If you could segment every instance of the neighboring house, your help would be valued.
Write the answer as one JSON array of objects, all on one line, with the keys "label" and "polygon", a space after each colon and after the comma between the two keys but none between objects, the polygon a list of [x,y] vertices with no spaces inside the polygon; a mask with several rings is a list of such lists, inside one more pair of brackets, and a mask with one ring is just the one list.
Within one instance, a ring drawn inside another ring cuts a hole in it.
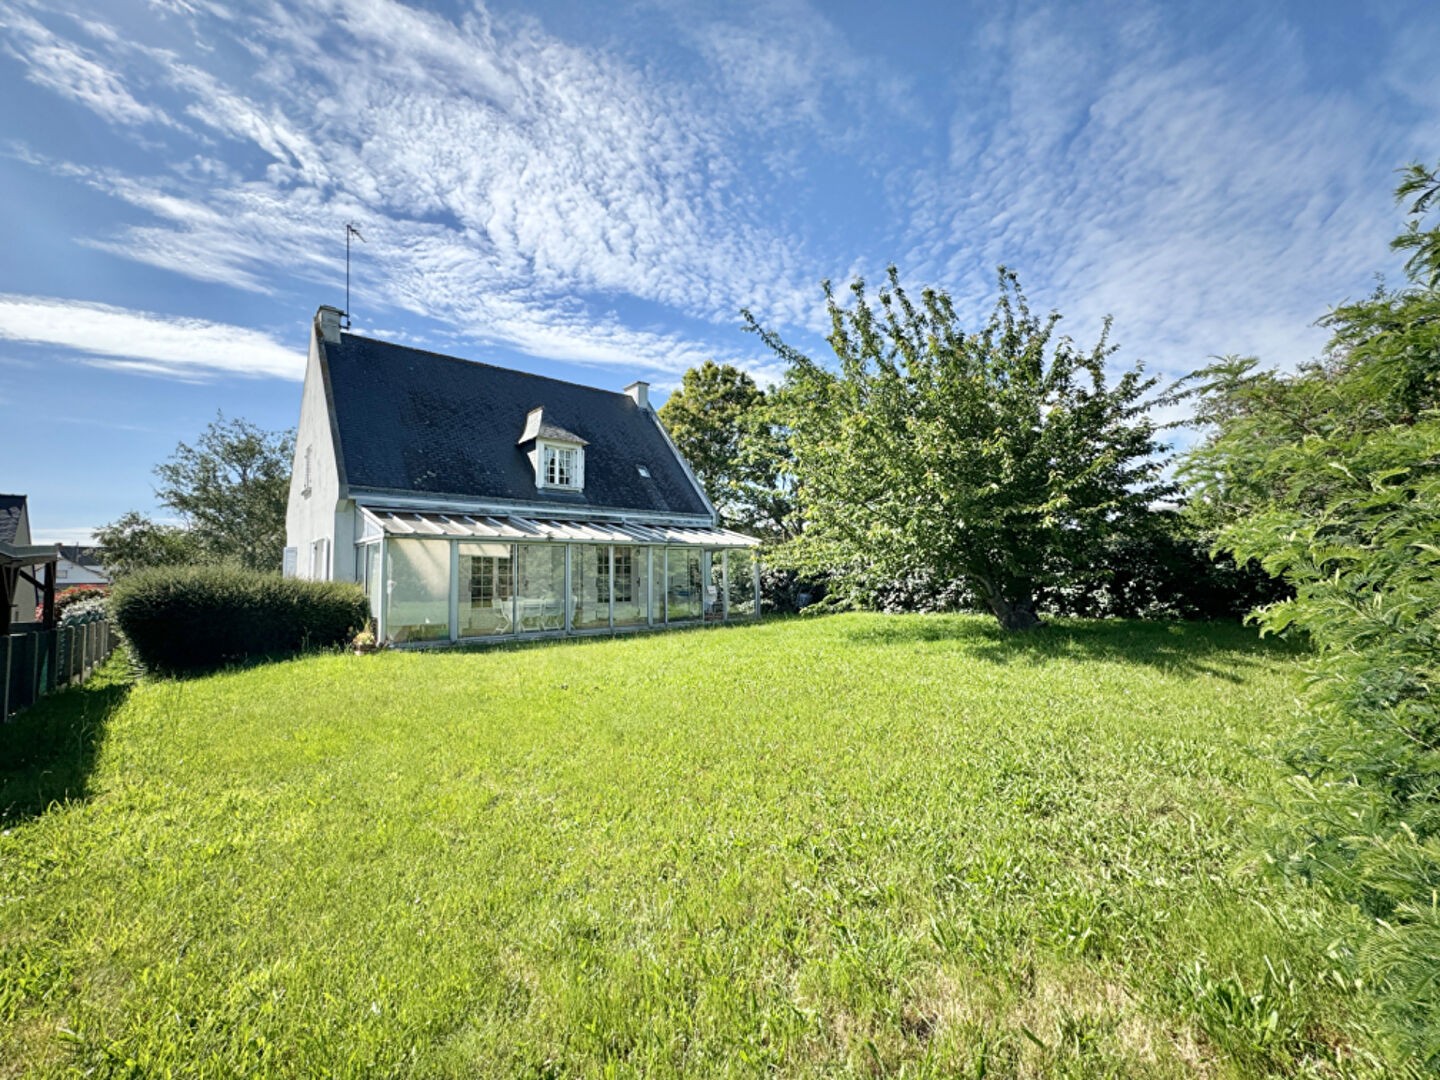
[{"label": "neighboring house", "polygon": [[0,494],[0,634],[8,634],[14,626],[30,624],[35,621],[36,610],[44,596],[47,605],[53,603],[55,553],[52,547],[32,545],[28,509],[28,498],[23,495]]},{"label": "neighboring house", "polygon": [[315,319],[306,372],[287,515],[286,574],[308,578],[359,581],[367,591],[380,638],[394,643],[480,639],[632,629],[757,615],[759,571],[755,539],[718,527],[716,511],[651,408],[643,381],[616,393],[362,337],[341,329],[341,311],[321,306]]},{"label": "neighboring house", "polygon": [[58,556],[56,564],[56,585],[58,591],[77,586],[108,586],[112,581],[100,561],[99,548],[85,546],[56,544],[55,548]]},{"label": "neighboring house", "polygon": [[[28,512],[28,499],[26,495],[0,494],[0,544],[4,544],[13,549],[31,546],[31,533]],[[25,577],[17,576],[11,591],[9,619],[11,624],[31,622],[40,598],[36,586]]]}]

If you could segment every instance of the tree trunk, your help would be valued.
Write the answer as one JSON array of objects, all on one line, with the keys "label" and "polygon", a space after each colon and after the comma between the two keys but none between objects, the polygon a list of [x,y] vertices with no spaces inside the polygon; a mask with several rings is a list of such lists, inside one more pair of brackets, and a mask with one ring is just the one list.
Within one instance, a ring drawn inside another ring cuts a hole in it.
[{"label": "tree trunk", "polygon": [[1043,624],[1036,611],[1033,597],[1016,600],[994,597],[989,602],[992,611],[1004,631],[1026,631],[1036,629]]}]

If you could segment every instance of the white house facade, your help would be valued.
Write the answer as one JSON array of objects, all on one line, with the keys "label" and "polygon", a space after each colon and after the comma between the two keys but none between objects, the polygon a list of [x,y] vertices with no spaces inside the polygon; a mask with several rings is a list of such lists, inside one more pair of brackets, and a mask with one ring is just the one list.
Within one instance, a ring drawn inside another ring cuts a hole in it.
[{"label": "white house facade", "polygon": [[468,641],[624,631],[758,616],[759,609],[758,540],[720,527],[714,507],[651,408],[643,381],[615,393],[371,339],[341,329],[341,311],[321,306],[314,322],[302,398],[287,516],[286,574],[306,578],[357,581],[366,589],[379,638],[392,644]]}]

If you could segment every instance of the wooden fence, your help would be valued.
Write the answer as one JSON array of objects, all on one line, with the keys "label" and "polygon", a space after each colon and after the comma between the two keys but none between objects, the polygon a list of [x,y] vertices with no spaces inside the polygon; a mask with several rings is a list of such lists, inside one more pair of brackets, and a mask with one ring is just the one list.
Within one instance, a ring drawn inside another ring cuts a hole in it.
[{"label": "wooden fence", "polygon": [[9,634],[0,639],[0,679],[4,682],[0,695],[0,716],[7,720],[18,711],[31,705],[42,696],[60,688],[83,683],[112,652],[117,641],[110,621],[102,618],[81,620],[49,630],[33,629]]}]

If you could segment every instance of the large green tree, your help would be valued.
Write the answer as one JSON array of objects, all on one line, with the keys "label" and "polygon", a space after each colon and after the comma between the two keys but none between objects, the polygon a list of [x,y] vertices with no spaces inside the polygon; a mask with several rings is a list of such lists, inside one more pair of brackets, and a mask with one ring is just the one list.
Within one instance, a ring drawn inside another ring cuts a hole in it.
[{"label": "large green tree", "polygon": [[926,288],[912,301],[893,267],[875,302],[860,281],[851,286],[852,302],[844,306],[825,284],[838,371],[822,366],[746,316],[750,324],[787,364],[786,425],[802,529],[787,551],[799,569],[831,574],[831,597],[858,597],[868,585],[920,573],[959,584],[985,604],[1007,631],[1037,627],[1036,593],[1098,558],[1106,543],[1172,489],[1160,479],[1163,462],[1146,398],[1156,383],[1135,368],[1107,383],[1108,323],[1096,346],[1084,351],[1056,331],[1059,315],[1034,316],[1013,274],[1001,268],[997,306],[979,330],[967,331],[946,291]]},{"label": "large green tree", "polygon": [[142,569],[190,564],[200,560],[201,552],[193,535],[182,526],[156,521],[134,510],[96,530],[96,542],[101,550],[104,566],[113,577],[120,578]]},{"label": "large green tree", "polygon": [[731,365],[708,361],[683,373],[682,383],[659,409],[659,418],[692,467],[726,524],[778,537],[786,532],[792,507],[785,467],[784,441],[779,432],[771,400],[749,374]]},{"label": "large green tree", "polygon": [[1220,527],[1220,547],[1240,560],[1256,559],[1295,588],[1294,598],[1262,609],[1259,618],[1267,632],[1298,628],[1316,649],[1306,724],[1286,755],[1291,781],[1275,822],[1271,851],[1277,867],[1326,890],[1371,916],[1371,932],[1359,950],[1366,982],[1384,1001],[1396,1057],[1440,1070],[1440,912],[1434,899],[1440,892],[1440,291],[1440,229],[1425,228],[1422,218],[1440,187],[1433,172],[1413,167],[1398,194],[1414,199],[1411,225],[1393,246],[1411,252],[1407,285],[1340,306],[1325,320],[1333,335],[1324,357],[1292,374],[1261,370],[1253,360],[1226,360],[1197,376],[1198,415],[1211,429],[1182,469],[1198,511]]},{"label": "large green tree", "polygon": [[158,523],[132,511],[96,533],[108,563],[114,563],[122,572],[146,565],[172,565],[178,562],[231,562],[256,570],[278,570],[282,560],[294,431],[269,432],[243,419],[229,420],[218,414],[193,444],[180,443],[171,458],[155,467],[157,499],[183,521],[181,528]]}]

